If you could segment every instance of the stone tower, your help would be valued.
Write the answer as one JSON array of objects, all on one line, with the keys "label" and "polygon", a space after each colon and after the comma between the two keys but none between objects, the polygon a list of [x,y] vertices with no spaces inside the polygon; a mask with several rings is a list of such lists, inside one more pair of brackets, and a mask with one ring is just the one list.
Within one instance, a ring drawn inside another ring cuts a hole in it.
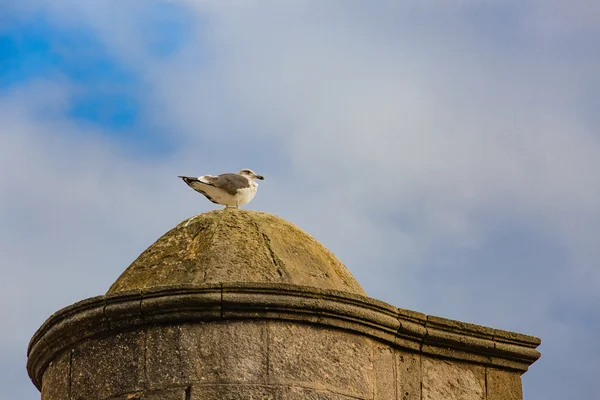
[{"label": "stone tower", "polygon": [[123,273],[104,296],[87,299],[54,313],[34,335],[28,350],[28,373],[45,400],[80,399],[210,400],[214,399],[403,400],[513,400],[522,399],[520,375],[541,355],[536,350],[538,338],[436,317],[400,308],[369,298],[341,262],[317,241],[293,225],[271,214],[233,209],[205,213],[179,224],[146,250]]}]

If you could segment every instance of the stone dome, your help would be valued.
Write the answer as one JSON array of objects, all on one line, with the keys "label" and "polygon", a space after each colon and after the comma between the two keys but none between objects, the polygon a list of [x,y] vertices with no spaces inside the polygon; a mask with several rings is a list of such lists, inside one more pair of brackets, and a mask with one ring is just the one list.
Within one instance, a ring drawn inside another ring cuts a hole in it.
[{"label": "stone dome", "polygon": [[294,225],[274,215],[260,212],[229,208],[200,214],[181,223],[160,238],[140,255],[122,274],[110,288],[107,295],[130,290],[186,284],[197,285],[240,282],[251,283],[277,283],[290,284],[342,291],[360,295],[366,294],[348,270],[330,251],[309,235]]}]

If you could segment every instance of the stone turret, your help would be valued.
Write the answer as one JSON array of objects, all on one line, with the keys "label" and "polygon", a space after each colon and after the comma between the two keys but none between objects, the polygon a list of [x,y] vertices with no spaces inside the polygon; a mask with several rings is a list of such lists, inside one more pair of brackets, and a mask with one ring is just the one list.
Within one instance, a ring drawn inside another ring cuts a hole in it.
[{"label": "stone turret", "polygon": [[369,298],[341,262],[312,237],[290,223],[270,214],[233,209],[226,209],[198,215],[176,226],[140,255],[103,296],[83,300],[52,315],[33,336],[28,351],[28,373],[45,400],[74,399],[148,399],[163,400],[248,399],[373,400],[522,399],[520,375],[538,358],[538,338],[417,313]]}]

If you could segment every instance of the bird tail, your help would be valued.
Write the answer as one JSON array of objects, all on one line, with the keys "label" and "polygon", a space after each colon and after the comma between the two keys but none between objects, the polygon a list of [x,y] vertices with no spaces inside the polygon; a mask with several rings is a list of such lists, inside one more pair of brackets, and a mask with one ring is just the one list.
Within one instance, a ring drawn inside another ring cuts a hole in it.
[{"label": "bird tail", "polygon": [[189,185],[190,183],[200,181],[197,178],[193,177],[181,176],[177,176],[180,178],[187,184]]},{"label": "bird tail", "polygon": [[[212,186],[211,184],[203,180],[204,177],[195,177],[177,176],[180,178],[187,184],[192,187],[192,184],[199,184]],[[195,185],[194,188],[196,188]]]}]

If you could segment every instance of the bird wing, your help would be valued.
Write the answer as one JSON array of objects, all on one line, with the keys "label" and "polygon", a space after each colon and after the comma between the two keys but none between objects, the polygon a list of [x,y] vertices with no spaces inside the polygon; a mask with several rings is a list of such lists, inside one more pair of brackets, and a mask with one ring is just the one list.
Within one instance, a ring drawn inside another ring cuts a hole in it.
[{"label": "bird wing", "polygon": [[207,184],[213,186],[222,190],[231,195],[237,194],[238,189],[245,188],[250,186],[248,179],[238,174],[232,173],[226,173],[218,176],[214,176],[206,175],[199,178],[199,182]]}]

